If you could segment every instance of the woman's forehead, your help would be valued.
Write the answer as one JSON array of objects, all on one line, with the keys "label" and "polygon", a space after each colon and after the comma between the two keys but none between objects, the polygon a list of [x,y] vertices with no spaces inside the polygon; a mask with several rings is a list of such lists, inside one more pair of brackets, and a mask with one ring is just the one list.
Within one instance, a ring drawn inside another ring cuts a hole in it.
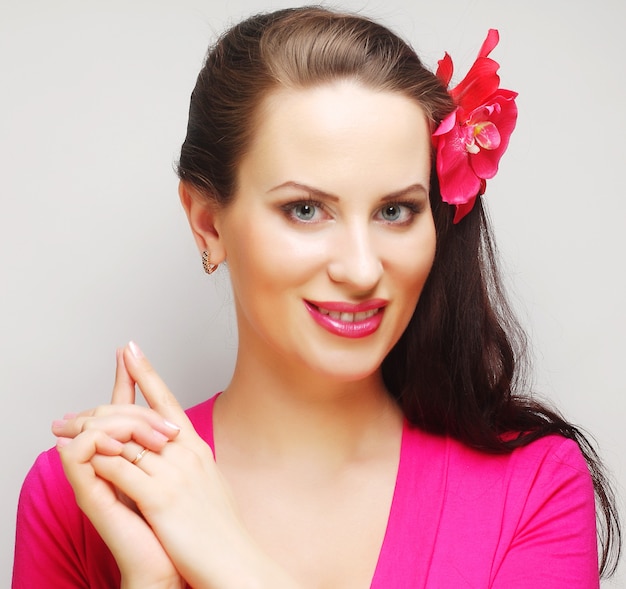
[{"label": "woman's forehead", "polygon": [[362,189],[375,187],[378,192],[386,193],[415,184],[429,186],[431,151],[430,127],[425,115],[415,102],[399,93],[374,91],[358,84],[348,83],[331,84],[298,90],[280,90],[267,97],[250,145],[239,166],[239,180],[245,175],[266,190],[286,182],[299,182],[332,192],[342,193],[349,192],[358,186]]}]

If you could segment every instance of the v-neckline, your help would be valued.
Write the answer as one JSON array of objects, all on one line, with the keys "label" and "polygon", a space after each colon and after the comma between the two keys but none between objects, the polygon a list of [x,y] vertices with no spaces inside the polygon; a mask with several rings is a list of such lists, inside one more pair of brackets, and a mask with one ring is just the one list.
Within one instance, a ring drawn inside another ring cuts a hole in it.
[{"label": "v-neckline", "polygon": [[384,572],[386,564],[393,556],[393,542],[391,541],[396,534],[396,524],[399,517],[399,505],[402,500],[403,489],[404,490],[406,454],[407,423],[404,418],[403,420],[397,470],[392,498],[390,505],[386,528],[381,545],[376,565],[370,586],[370,589],[382,588],[388,589],[388,586],[381,585],[378,580]]},{"label": "v-neckline", "polygon": [[[397,589],[416,589],[424,586],[436,535],[439,518],[444,499],[446,482],[445,469],[432,468],[433,464],[420,458],[430,455],[428,451],[422,451],[422,446],[432,443],[429,436],[403,419],[397,472],[385,531],[369,589],[389,589],[390,585]],[[207,401],[210,420],[204,437],[216,456],[214,433],[214,405],[219,393]]]},{"label": "v-neckline", "polygon": [[448,444],[444,443],[445,450],[441,453],[441,439],[410,425],[405,419],[403,423],[402,437],[396,482],[386,530],[375,571],[369,589],[418,589],[426,587],[430,565],[446,495],[447,476]]}]

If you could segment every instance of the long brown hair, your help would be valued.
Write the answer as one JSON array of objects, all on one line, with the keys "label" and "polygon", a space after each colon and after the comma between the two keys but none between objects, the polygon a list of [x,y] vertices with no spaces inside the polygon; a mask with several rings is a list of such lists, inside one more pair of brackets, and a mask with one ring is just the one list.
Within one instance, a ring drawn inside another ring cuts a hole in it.
[{"label": "long brown hair", "polygon": [[[433,170],[430,195],[437,234],[437,249],[434,264],[413,316],[404,334],[383,363],[382,370],[387,388],[411,423],[431,432],[452,436],[472,447],[491,453],[510,452],[548,434],[557,434],[576,440],[587,460],[598,500],[602,574],[613,573],[620,554],[621,534],[615,500],[602,465],[588,438],[551,408],[531,398],[523,378],[525,338],[507,303],[499,275],[495,246],[486,214],[479,199],[473,210],[458,225],[452,225],[453,209],[441,201],[437,179]],[[237,168],[255,132],[261,103],[271,90],[279,88],[304,88],[348,78],[376,90],[400,92],[418,102],[434,128],[455,106],[443,85],[422,63],[409,45],[383,26],[360,16],[338,13],[317,7],[304,7],[253,16],[228,30],[209,51],[191,98],[187,135],[182,147],[177,174],[207,198],[227,207],[236,193]]]}]

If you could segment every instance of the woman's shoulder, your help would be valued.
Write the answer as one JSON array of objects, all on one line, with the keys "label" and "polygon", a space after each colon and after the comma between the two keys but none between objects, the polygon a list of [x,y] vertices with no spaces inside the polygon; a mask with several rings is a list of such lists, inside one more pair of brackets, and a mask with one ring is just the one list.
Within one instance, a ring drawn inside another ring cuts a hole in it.
[{"label": "woman's shoulder", "polygon": [[[546,436],[506,454],[494,454],[477,450],[449,437],[437,436],[411,428],[406,436],[404,455],[410,458],[410,473],[403,494],[406,498],[404,513],[419,512],[418,530],[429,524],[435,544],[423,547],[431,556],[431,571],[437,570],[450,579],[454,570],[465,580],[470,571],[478,586],[514,588],[520,586],[597,587],[597,559],[594,492],[590,473],[576,441],[554,435]],[[521,584],[531,575],[536,584]],[[420,505],[428,505],[427,511]]]},{"label": "woman's shoulder", "polygon": [[35,537],[48,538],[56,538],[59,543],[71,543],[73,533],[83,533],[84,527],[82,513],[76,504],[73,491],[65,475],[57,449],[53,447],[38,455],[23,481],[18,504],[17,525],[22,531],[26,529]]},{"label": "woman's shoulder", "polygon": [[403,451],[408,463],[412,465],[412,486],[418,487],[425,481],[431,481],[442,499],[442,508],[453,520],[491,521],[498,529],[505,521],[512,526],[510,530],[512,537],[525,526],[534,526],[540,521],[548,522],[552,517],[569,519],[570,525],[595,528],[595,507],[593,483],[584,457],[576,441],[556,435],[546,436],[506,454],[493,454],[474,449],[452,438],[433,435],[411,428]]},{"label": "woman's shoulder", "polygon": [[581,476],[591,482],[589,470],[583,455],[578,445],[574,440],[557,435],[549,435],[538,439],[524,446],[519,447],[508,453],[495,453],[473,448],[462,442],[451,437],[431,434],[418,428],[410,427],[406,436],[407,454],[419,460],[427,458],[432,462],[444,464],[451,475],[455,472],[464,477],[474,475],[478,478],[484,477],[486,473],[492,473],[496,477],[509,476],[521,479],[528,477],[534,478],[537,473],[544,472],[553,474],[559,472],[564,476]]},{"label": "woman's shoulder", "polygon": [[29,471],[24,480],[21,493],[21,498],[36,503],[49,503],[52,497],[56,498],[66,496],[68,489],[71,493],[71,488],[65,476],[57,449],[53,447],[39,454]]},{"label": "woman's shoulder", "polygon": [[[38,456],[24,479],[18,503],[13,587],[89,587],[97,589],[119,585],[119,572],[111,554],[102,540],[76,503],[73,491],[65,475],[57,449],[53,447]],[[33,565],[33,546],[37,547],[36,566]]]}]

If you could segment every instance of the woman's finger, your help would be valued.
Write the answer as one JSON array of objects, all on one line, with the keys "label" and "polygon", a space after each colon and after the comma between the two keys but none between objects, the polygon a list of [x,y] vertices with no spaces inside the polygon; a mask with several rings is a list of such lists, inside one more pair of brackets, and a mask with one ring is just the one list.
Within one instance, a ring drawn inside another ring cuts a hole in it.
[{"label": "woman's finger", "polygon": [[119,456],[123,451],[125,445],[99,431],[85,432],[80,438],[69,439],[61,437],[57,441],[57,447],[65,473],[75,492],[77,499],[82,508],[82,498],[89,494],[93,502],[102,507],[110,505],[114,498],[110,488],[104,481],[98,481],[96,475],[90,462],[94,455],[99,454],[111,456]]},{"label": "woman's finger", "polygon": [[101,431],[110,437],[124,443],[132,440],[155,451],[159,451],[167,442],[172,440],[179,434],[179,428],[171,424],[156,412],[146,408],[133,405],[124,406],[110,405],[92,411],[90,415],[82,415],[69,419],[55,420],[52,424],[52,432],[56,437],[74,438],[86,431],[95,430]]},{"label": "woman's finger", "polygon": [[79,464],[83,464],[89,462],[93,456],[97,453],[110,456],[121,456],[125,448],[124,444],[100,432],[95,432],[85,437],[85,441],[81,444],[77,443],[70,445],[73,441],[71,438],[59,437],[57,440],[57,450],[63,455],[70,457],[70,459]]},{"label": "woman's finger", "polygon": [[135,587],[181,587],[185,586],[161,544],[132,501],[125,496],[121,497],[117,488],[99,475],[93,467],[99,458],[112,460],[113,471],[118,472],[126,467],[129,471],[125,475],[144,485],[148,476],[125,459],[120,453],[124,445],[109,438],[101,431],[86,431],[74,440],[60,439],[57,444],[65,472],[74,490],[77,502],[112,552],[120,570],[124,586]]},{"label": "woman's finger", "polygon": [[124,359],[123,350],[119,347],[116,351],[116,365],[115,380],[112,395],[111,404],[135,404],[135,382],[127,370]]},{"label": "woman's finger", "polygon": [[130,342],[124,349],[123,353],[125,365],[130,375],[139,387],[149,406],[170,422],[180,426],[192,427],[184,411],[174,396],[153,368],[138,346],[134,342]]}]

